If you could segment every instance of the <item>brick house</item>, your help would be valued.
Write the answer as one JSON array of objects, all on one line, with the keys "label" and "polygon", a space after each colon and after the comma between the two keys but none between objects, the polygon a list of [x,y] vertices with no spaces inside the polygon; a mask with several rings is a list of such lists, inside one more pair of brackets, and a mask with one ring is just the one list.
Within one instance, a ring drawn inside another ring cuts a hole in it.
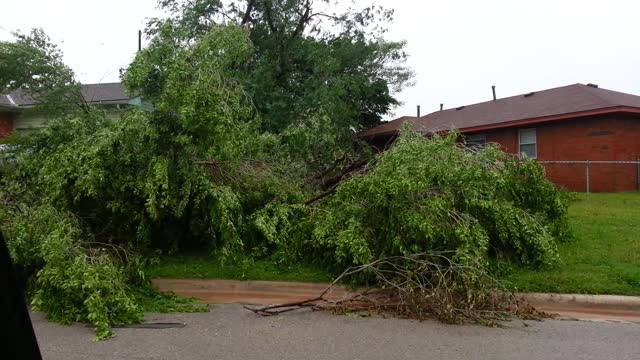
[{"label": "brick house", "polygon": [[381,149],[394,140],[402,124],[408,122],[413,124],[413,129],[425,134],[445,132],[456,128],[465,136],[467,143],[482,144],[491,142],[499,144],[505,152],[525,155],[543,162],[547,177],[558,185],[573,191],[586,191],[586,164],[544,163],[546,161],[595,161],[589,167],[590,191],[613,192],[639,190],[640,167],[635,164],[601,164],[596,161],[640,161],[640,96],[603,89],[593,84],[576,84],[566,86],[514,96],[456,108],[438,111],[421,117],[403,117],[359,133],[358,137]]},{"label": "brick house", "polygon": [[[24,91],[19,89],[8,94],[0,95],[0,138],[5,137],[15,131],[32,131],[46,126],[47,115],[35,110],[37,102]],[[86,102],[91,105],[100,107],[102,109],[107,110],[107,114],[115,114],[116,110],[127,106],[130,101],[121,83],[104,83],[100,84],[83,84],[81,90]]]}]

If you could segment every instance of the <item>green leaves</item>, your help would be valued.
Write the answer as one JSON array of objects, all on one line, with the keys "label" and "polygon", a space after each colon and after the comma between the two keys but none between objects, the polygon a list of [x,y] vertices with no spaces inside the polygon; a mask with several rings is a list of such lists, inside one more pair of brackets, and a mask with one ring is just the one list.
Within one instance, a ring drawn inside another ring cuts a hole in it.
[{"label": "green leaves", "polygon": [[50,320],[66,324],[70,324],[77,321],[87,321],[95,326],[98,340],[112,337],[111,325],[135,323],[142,320],[142,311],[132,293],[132,286],[138,283],[139,274],[132,269],[140,266],[137,257],[124,248],[100,244],[87,240],[81,229],[80,223],[73,215],[45,205],[40,206],[22,206],[18,209],[3,208],[0,217],[5,224],[3,228],[15,263],[25,276],[31,277],[31,286],[33,290],[32,303],[34,309],[44,312]]}]

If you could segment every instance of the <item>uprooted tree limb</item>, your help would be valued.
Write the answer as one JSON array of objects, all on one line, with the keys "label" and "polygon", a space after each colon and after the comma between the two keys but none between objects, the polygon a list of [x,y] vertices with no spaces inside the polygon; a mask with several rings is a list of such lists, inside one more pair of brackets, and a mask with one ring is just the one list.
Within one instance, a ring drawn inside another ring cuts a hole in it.
[{"label": "uprooted tree limb", "polygon": [[[361,266],[351,267],[343,272],[318,296],[299,301],[255,308],[247,306],[245,308],[263,316],[269,316],[300,309],[307,308],[314,310],[330,310],[342,313],[366,311],[417,319],[434,318],[447,323],[477,323],[495,326],[500,321],[516,317],[524,319],[541,319],[549,316],[534,308],[511,292],[506,290],[481,267],[459,264],[450,259],[450,253],[423,253],[414,255],[386,257]],[[354,276],[373,277],[380,287],[357,290],[346,295],[339,299],[332,299],[327,295],[342,281]]]},{"label": "uprooted tree limb", "polygon": [[335,193],[339,184],[344,180],[345,180],[356,174],[361,174],[366,173],[368,166],[373,160],[360,160],[347,165],[339,174],[323,180],[321,186],[324,190],[323,192],[305,201],[303,205],[310,205]]},{"label": "uprooted tree limb", "polygon": [[332,188],[339,183],[345,178],[347,178],[353,174],[358,172],[365,168],[368,163],[372,160],[369,159],[364,159],[351,163],[343,169],[342,169],[340,173],[336,175],[322,180],[322,187],[326,189]]}]

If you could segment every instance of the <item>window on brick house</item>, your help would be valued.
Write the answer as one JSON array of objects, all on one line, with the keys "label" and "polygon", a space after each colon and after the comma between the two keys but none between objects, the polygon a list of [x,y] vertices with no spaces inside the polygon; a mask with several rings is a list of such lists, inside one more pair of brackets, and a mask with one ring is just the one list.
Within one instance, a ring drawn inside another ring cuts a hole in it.
[{"label": "window on brick house", "polygon": [[519,152],[521,156],[525,156],[533,159],[537,158],[537,148],[536,129],[519,129]]},{"label": "window on brick house", "polygon": [[484,134],[474,134],[472,135],[467,135],[465,136],[465,140],[466,146],[484,146],[486,143],[486,135]]}]

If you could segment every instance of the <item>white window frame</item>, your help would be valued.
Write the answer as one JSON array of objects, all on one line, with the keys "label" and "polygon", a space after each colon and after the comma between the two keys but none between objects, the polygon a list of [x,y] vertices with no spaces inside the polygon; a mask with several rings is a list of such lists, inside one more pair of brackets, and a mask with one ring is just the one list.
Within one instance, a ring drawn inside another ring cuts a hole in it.
[{"label": "white window frame", "polygon": [[[524,157],[522,156],[526,156],[533,159],[537,159],[537,133],[536,128],[526,128],[522,129],[519,129],[518,135],[519,143],[518,149],[519,151],[519,156]],[[533,145],[534,149],[534,156],[530,156],[523,152],[522,149],[522,145]],[[523,142],[522,140],[523,136],[524,135],[522,134],[527,132],[533,132],[533,142]]]},{"label": "white window frame", "polygon": [[486,138],[486,134],[482,133],[478,134],[465,135],[465,144],[468,146],[484,146],[487,142]]}]

